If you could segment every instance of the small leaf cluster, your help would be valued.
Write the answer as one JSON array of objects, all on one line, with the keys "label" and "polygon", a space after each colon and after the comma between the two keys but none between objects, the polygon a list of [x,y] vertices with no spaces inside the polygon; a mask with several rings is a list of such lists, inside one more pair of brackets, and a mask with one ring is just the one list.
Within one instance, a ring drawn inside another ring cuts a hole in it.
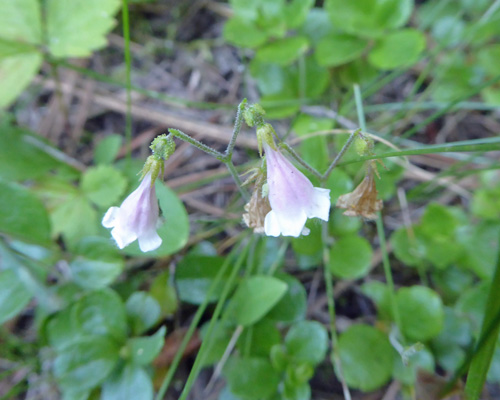
[{"label": "small leaf cluster", "polygon": [[225,24],[224,37],[230,43],[243,48],[253,49],[255,53],[248,67],[262,94],[261,103],[266,108],[269,118],[280,118],[294,114],[299,108],[301,99],[318,99],[331,86],[351,87],[353,83],[363,82],[376,76],[379,71],[411,66],[417,62],[426,46],[425,35],[419,30],[405,27],[413,10],[413,0],[352,0],[347,4],[340,0],[326,0],[322,8],[314,7],[314,1],[294,0],[289,2],[282,0],[248,2],[232,0],[231,5],[235,14]]}]

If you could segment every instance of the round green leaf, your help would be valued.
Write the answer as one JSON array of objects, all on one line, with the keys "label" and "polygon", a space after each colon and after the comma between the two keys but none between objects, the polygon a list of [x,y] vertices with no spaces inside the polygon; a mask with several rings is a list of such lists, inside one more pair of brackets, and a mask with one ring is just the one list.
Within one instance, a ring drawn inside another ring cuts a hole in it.
[{"label": "round green leaf", "polygon": [[408,20],[411,14],[414,4],[414,0],[352,0],[348,1],[340,0],[325,0],[325,7],[329,14],[330,18],[334,25],[349,33],[359,36],[364,36],[369,38],[382,36],[386,30],[394,29],[403,26]]},{"label": "round green leaf", "polygon": [[[175,279],[179,297],[183,301],[193,304],[201,304],[206,298],[208,290],[221,267],[224,262],[224,257],[202,256],[189,254],[181,260],[177,266],[176,271]],[[216,301],[219,296],[227,277],[226,275],[221,281],[218,286],[213,292],[209,301]]]},{"label": "round green leaf", "polygon": [[124,177],[118,170],[111,166],[103,165],[96,167],[92,167],[87,170],[82,177],[81,184],[81,188],[87,198],[96,204],[101,207],[107,207],[117,202],[124,192],[127,185],[127,181]]},{"label": "round green leaf", "polygon": [[[276,326],[276,322],[269,320],[267,316],[266,318],[253,325],[251,329],[244,330],[242,336],[238,342],[238,346],[241,352],[245,352],[245,348],[250,342],[251,355],[258,357],[269,357],[272,347],[280,344],[282,339],[280,332]],[[228,341],[223,349],[225,350],[234,330],[233,328],[229,333]]]},{"label": "round green leaf", "polygon": [[125,338],[127,331],[127,326],[124,306],[119,296],[113,291],[109,289],[102,290],[93,292],[86,295],[77,302],[73,309],[74,317],[78,324],[82,332],[88,335],[105,335],[110,336],[119,341]]},{"label": "round green leaf", "polygon": [[223,34],[224,38],[230,43],[239,47],[254,48],[264,44],[267,38],[267,35],[264,31],[253,24],[241,18],[235,17],[228,20],[225,24]]},{"label": "round green leaf", "polygon": [[397,293],[396,298],[402,325],[402,332],[409,340],[418,341],[425,341],[430,339],[439,334],[443,327],[444,313],[442,301],[438,294],[429,288],[422,286],[413,286],[399,289]]},{"label": "round green leaf", "polygon": [[170,277],[170,273],[167,269],[155,278],[151,285],[149,293],[159,304],[162,312],[162,316],[170,316],[174,314],[178,307],[178,301],[176,289],[171,281]]},{"label": "round green leaf", "polygon": [[281,299],[271,310],[267,315],[266,318],[276,321],[287,322],[289,323],[298,321],[304,319],[307,307],[307,295],[304,287],[299,280],[290,275],[282,274],[278,274],[277,278],[286,283],[288,287],[286,293]]},{"label": "round green leaf", "polygon": [[386,336],[381,332],[370,326],[366,325],[353,325],[340,335],[338,343],[338,350],[341,362],[343,375],[348,385],[353,388],[359,389],[366,392],[375,390],[384,385],[390,378],[392,374],[395,352]]},{"label": "round green leaf", "polygon": [[166,328],[163,325],[153,336],[132,338],[127,341],[127,347],[131,362],[132,362],[138,365],[147,365],[153,361],[161,351],[165,341]]},{"label": "round green leaf", "polygon": [[119,358],[119,347],[115,342],[104,336],[94,336],[92,337],[81,338],[65,347],[56,358],[54,362],[54,373],[61,387],[77,391],[93,388],[106,379],[114,367]]},{"label": "round green leaf", "polygon": [[311,8],[314,4],[314,0],[293,0],[285,6],[285,21],[288,28],[296,28],[302,25],[307,17]]},{"label": "round green leaf", "polygon": [[420,55],[425,48],[426,43],[424,34],[415,29],[404,29],[387,35],[380,39],[369,54],[368,59],[371,64],[378,68],[386,70],[411,65],[418,61]]},{"label": "round green leaf", "polygon": [[47,213],[41,201],[27,189],[22,186],[0,180],[0,232],[24,241],[45,244],[50,243],[50,225]]},{"label": "round green leaf", "polygon": [[391,236],[390,241],[392,243],[394,252],[397,258],[408,266],[417,266],[422,265],[426,252],[425,242],[423,241],[419,232],[421,231],[420,227],[415,227],[413,230],[414,234],[411,238],[407,228],[403,227],[396,230]]},{"label": "round green leaf", "polygon": [[161,314],[161,310],[157,301],[146,292],[134,292],[128,299],[126,303],[126,311],[129,318],[130,319],[134,334],[138,335],[150,328],[157,322]]},{"label": "round green leaf", "polygon": [[350,235],[342,237],[334,243],[330,251],[330,262],[328,266],[333,274],[344,279],[357,279],[367,274],[369,270],[372,258],[373,252],[369,242],[365,239],[354,235]]},{"label": "round green leaf", "polygon": [[90,55],[92,51],[106,46],[106,35],[114,26],[116,22],[113,16],[118,10],[121,4],[119,0],[74,0],[69,2],[65,0],[47,0],[45,3],[46,31],[48,46],[50,53],[56,57],[86,57]]},{"label": "round green leaf", "polygon": [[32,296],[14,270],[8,269],[9,270],[0,271],[0,324],[2,324],[16,315],[23,310],[30,300]]},{"label": "round green leaf", "polygon": [[278,372],[274,370],[269,361],[261,358],[246,358],[242,359],[233,357],[229,359],[224,370],[228,385],[233,394],[247,398],[250,393],[254,399],[267,398],[277,391],[277,388],[280,381],[280,376]]},{"label": "round green leaf", "polygon": [[156,230],[162,239],[162,243],[160,247],[153,251],[145,253],[140,251],[137,241],[134,242],[124,250],[125,253],[136,256],[159,257],[163,257],[174,253],[183,248],[187,242],[189,235],[189,221],[187,213],[184,206],[176,194],[164,184],[157,180],[156,185],[156,193],[159,201],[159,205],[162,212],[161,220],[166,221]]},{"label": "round green leaf", "polygon": [[113,374],[102,386],[101,400],[153,400],[153,385],[151,379],[144,369],[136,366],[127,364],[117,374]]},{"label": "round green leaf", "polygon": [[306,227],[310,229],[310,233],[306,236],[302,235],[297,238],[292,238],[292,247],[295,253],[306,255],[314,255],[322,250],[323,244],[321,234],[321,225],[313,222],[309,222]]},{"label": "round green leaf", "polygon": [[368,45],[368,40],[347,34],[333,33],[324,37],[318,42],[316,50],[316,59],[319,65],[328,67],[341,65],[353,60],[361,56]]},{"label": "round green leaf", "polygon": [[328,335],[326,329],[319,323],[315,321],[300,321],[292,326],[285,337],[285,341],[286,351],[288,355],[298,362],[307,362],[315,365],[320,363],[325,358],[328,347]]},{"label": "round green leaf", "polygon": [[105,137],[98,143],[94,153],[94,160],[96,164],[111,164],[115,159],[121,146],[123,141],[123,136],[116,134],[112,134]]},{"label": "round green leaf", "polygon": [[285,295],[287,288],[287,284],[280,280],[270,276],[252,276],[241,283],[234,294],[228,307],[228,311],[231,319],[238,325],[248,326],[253,324],[259,320]]},{"label": "round green leaf", "polygon": [[[330,216],[329,225],[329,229],[331,233],[335,236],[342,236],[352,234],[358,232],[362,225],[362,220],[358,217],[351,217],[343,215],[344,210],[335,208]],[[348,189],[346,193],[350,190]]]},{"label": "round green leaf", "polygon": [[106,287],[114,281],[120,274],[123,270],[124,266],[123,260],[114,244],[107,239],[95,237],[87,237],[78,243],[73,252],[75,257],[70,264],[71,271],[74,281],[79,285],[85,288],[92,289],[98,289]]},{"label": "round green leaf", "polygon": [[274,63],[280,65],[285,66],[290,64],[304,54],[308,48],[308,41],[305,37],[299,36],[294,36],[276,40],[263,46],[257,50],[255,58],[260,62]]}]

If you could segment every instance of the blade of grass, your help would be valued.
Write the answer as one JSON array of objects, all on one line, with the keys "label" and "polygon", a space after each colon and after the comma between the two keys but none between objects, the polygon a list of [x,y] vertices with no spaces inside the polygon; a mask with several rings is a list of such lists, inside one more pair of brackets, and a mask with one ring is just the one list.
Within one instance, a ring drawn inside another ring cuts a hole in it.
[{"label": "blade of grass", "polygon": [[130,43],[130,28],[129,23],[128,0],[122,0],[122,17],[123,33],[125,46],[124,53],[126,68],[126,105],[127,109],[126,116],[126,126],[125,130],[127,155],[127,163],[130,164],[131,158],[131,142],[132,134],[131,93],[131,66]]},{"label": "blade of grass", "polygon": [[466,400],[477,400],[481,394],[491,362],[498,337],[500,328],[498,321],[495,322],[495,317],[500,311],[500,296],[498,296],[498,291],[500,287],[500,242],[499,244],[499,250],[497,258],[497,263],[493,279],[489,291],[487,303],[484,312],[484,317],[481,330],[481,338],[485,338],[483,347],[476,350],[469,369],[465,389]]}]

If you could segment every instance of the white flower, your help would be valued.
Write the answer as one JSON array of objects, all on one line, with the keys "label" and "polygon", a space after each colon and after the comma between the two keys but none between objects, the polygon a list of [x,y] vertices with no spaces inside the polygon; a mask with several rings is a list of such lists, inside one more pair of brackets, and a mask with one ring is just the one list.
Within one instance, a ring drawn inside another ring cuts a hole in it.
[{"label": "white flower", "polygon": [[266,215],[264,225],[266,235],[271,236],[289,236],[298,237],[301,233],[308,234],[309,232],[305,226],[307,219],[316,217],[325,221],[329,220],[330,200],[329,189],[313,187],[312,183],[283,156],[279,150],[273,150],[268,144],[264,143],[267,162],[267,176],[271,211]]},{"label": "white flower", "polygon": [[139,243],[140,251],[145,252],[154,250],[160,246],[162,241],[156,231],[156,226],[158,221],[159,209],[154,187],[151,183],[151,172],[147,172],[139,187],[124,200],[120,207],[110,207],[103,218],[102,225],[107,228],[113,228],[111,233],[119,248],[122,249],[137,239]]}]

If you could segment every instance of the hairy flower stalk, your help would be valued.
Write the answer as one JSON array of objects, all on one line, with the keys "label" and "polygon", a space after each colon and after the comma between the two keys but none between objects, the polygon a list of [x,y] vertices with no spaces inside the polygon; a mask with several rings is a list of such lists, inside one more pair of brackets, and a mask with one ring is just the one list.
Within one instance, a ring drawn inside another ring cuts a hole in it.
[{"label": "hairy flower stalk", "polygon": [[258,140],[263,146],[266,156],[268,193],[271,210],[267,214],[264,221],[264,231],[267,236],[290,236],[297,237],[303,234],[308,234],[309,230],[304,226],[308,218],[319,218],[328,222],[330,207],[330,189],[314,187],[307,177],[291,164],[277,148],[272,137],[274,131],[270,124],[266,124],[257,129]]},{"label": "hairy flower stalk", "polygon": [[140,251],[147,252],[155,250],[162,244],[162,240],[156,230],[159,217],[159,208],[155,190],[154,183],[158,176],[163,174],[164,160],[168,159],[175,149],[175,145],[172,139],[165,135],[161,135],[154,140],[150,147],[154,154],[148,158],[141,173],[141,177],[142,181],[137,189],[128,196],[123,202],[120,207],[111,207],[104,216],[102,221],[102,225],[107,228],[112,228],[111,234],[120,249],[122,249],[134,241],[138,240]]}]

